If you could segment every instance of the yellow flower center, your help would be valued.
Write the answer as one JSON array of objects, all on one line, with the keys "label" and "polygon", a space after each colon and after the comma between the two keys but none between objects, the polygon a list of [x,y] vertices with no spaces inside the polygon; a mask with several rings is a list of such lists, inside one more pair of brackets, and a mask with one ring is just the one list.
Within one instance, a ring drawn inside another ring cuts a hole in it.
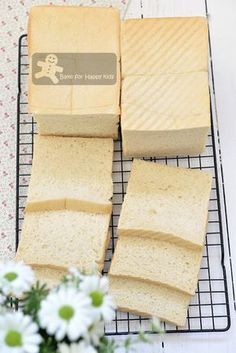
[{"label": "yellow flower center", "polygon": [[94,291],[90,293],[90,296],[92,300],[92,304],[94,307],[98,307],[102,305],[103,301],[104,295],[101,291]]},{"label": "yellow flower center", "polygon": [[17,331],[12,330],[8,331],[5,337],[5,342],[7,346],[12,347],[21,347],[22,345],[22,334]]},{"label": "yellow flower center", "polygon": [[59,314],[60,318],[62,318],[64,320],[69,321],[74,315],[74,310],[71,306],[67,305],[62,306],[59,310]]},{"label": "yellow flower center", "polygon": [[4,278],[11,282],[15,280],[18,276],[15,272],[8,272],[10,273],[6,273],[4,276]]}]

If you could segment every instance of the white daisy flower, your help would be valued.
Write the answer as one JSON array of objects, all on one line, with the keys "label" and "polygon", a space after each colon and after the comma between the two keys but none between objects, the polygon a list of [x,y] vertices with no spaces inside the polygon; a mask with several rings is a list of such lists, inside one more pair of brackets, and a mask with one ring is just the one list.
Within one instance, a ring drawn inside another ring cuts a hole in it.
[{"label": "white daisy flower", "polygon": [[33,322],[29,316],[25,316],[20,312],[9,312],[4,315],[0,315],[0,352],[9,353],[39,353],[39,344],[41,343],[42,339],[38,333],[38,329],[37,325]]},{"label": "white daisy flower", "polygon": [[90,298],[79,292],[76,288],[63,286],[56,291],[50,293],[46,299],[41,302],[41,307],[39,311],[39,318],[40,326],[45,329],[49,335],[54,335],[58,341],[62,340],[66,336],[72,341],[77,340],[80,336],[84,334],[92,322],[91,315],[91,302]]},{"label": "white daisy flower", "polygon": [[70,345],[68,345],[65,343],[60,344],[59,347],[58,353],[97,353],[97,351],[91,345],[87,345],[84,341],[79,342],[81,343],[73,343]]},{"label": "white daisy flower", "polygon": [[111,321],[114,316],[114,311],[116,307],[111,296],[107,294],[108,292],[108,281],[107,277],[101,277],[94,275],[90,276],[86,276],[81,283],[80,287],[81,291],[88,295],[92,300],[92,307],[94,315],[97,319],[101,318],[106,321]]},{"label": "white daisy flower", "polygon": [[104,322],[102,321],[96,321],[98,322],[94,322],[93,325],[90,326],[88,330],[83,336],[84,340],[88,343],[92,344],[94,346],[98,346],[99,344],[100,339],[104,336]]},{"label": "white daisy flower", "polygon": [[78,278],[78,279],[83,280],[84,276],[85,277],[78,269],[74,267],[70,267],[69,270],[69,275],[71,275]]},{"label": "white daisy flower", "polygon": [[9,261],[4,263],[0,263],[0,289],[4,295],[9,296],[11,295],[17,297],[21,297],[24,292],[28,291],[34,282],[35,278],[32,269],[28,266],[21,262],[16,263],[16,262]]},{"label": "white daisy flower", "polygon": [[70,286],[78,288],[81,281],[83,280],[84,276],[77,268],[73,267],[70,267],[68,273],[66,276],[66,282],[62,282],[61,286]]}]

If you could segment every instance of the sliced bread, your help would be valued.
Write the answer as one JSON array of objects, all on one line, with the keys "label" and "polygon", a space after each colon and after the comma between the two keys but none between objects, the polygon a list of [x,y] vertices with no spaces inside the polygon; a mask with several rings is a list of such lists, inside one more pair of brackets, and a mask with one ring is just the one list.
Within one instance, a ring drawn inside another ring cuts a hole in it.
[{"label": "sliced bread", "polygon": [[110,291],[118,307],[122,311],[128,311],[138,315],[153,317],[153,316],[158,317],[163,320],[174,324],[178,326],[184,326],[187,314],[187,308],[190,302],[191,296],[158,284],[152,284],[132,278],[127,278],[116,276],[110,276],[109,275]]},{"label": "sliced bread", "polygon": [[148,238],[143,238],[138,236],[134,237],[127,237],[121,236],[116,245],[115,251],[110,269],[110,274],[112,275],[129,277],[141,279],[144,281],[162,284],[169,287],[182,291],[188,294],[194,294],[197,287],[198,274],[200,269],[200,265],[202,256],[202,249],[191,249],[164,241]]},{"label": "sliced bread", "polygon": [[102,115],[96,114],[88,116],[89,115],[80,115],[79,118],[72,115],[37,115],[36,118],[39,131],[41,135],[48,135],[63,136],[66,131],[66,136],[101,137],[110,137],[117,140],[118,134],[119,116],[110,114]]},{"label": "sliced bread", "polygon": [[37,266],[33,265],[32,268],[35,274],[36,280],[40,282],[40,284],[44,284],[44,283],[49,287],[47,288],[52,288],[58,285],[62,279],[67,273],[67,271],[63,269],[59,269],[51,268],[43,266]]},{"label": "sliced bread", "polygon": [[113,194],[112,173],[113,149],[113,139],[91,138],[79,138],[44,136],[36,136],[35,139],[33,164],[26,208],[27,212],[31,211],[68,209],[82,211],[101,213],[111,213],[112,205],[110,200]]},{"label": "sliced bread", "polygon": [[205,237],[208,214],[208,207],[211,189],[212,177],[208,174],[198,170],[178,168],[140,160],[134,160],[131,172],[118,226],[118,235],[137,235],[141,237],[151,237],[156,239],[165,240],[192,248],[202,249]]},{"label": "sliced bread", "polygon": [[81,270],[90,271],[97,267],[100,272],[103,268],[105,253],[109,238],[108,233],[110,215],[106,214],[96,214],[73,211],[65,210],[59,211],[31,212],[25,214],[21,237],[15,260],[23,260],[26,264],[52,268],[61,270],[73,266],[77,267]]}]

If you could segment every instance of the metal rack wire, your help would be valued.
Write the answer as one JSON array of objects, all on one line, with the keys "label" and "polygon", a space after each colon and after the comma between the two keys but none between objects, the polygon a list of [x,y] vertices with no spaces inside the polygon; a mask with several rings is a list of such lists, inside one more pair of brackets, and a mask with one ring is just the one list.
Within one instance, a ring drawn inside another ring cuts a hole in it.
[{"label": "metal rack wire", "polygon": [[[215,134],[215,122],[212,115],[212,127],[208,140],[205,152],[201,156],[189,157],[180,156],[173,158],[157,158],[145,159],[164,164],[205,170],[212,174],[213,181],[209,210],[209,221],[204,253],[201,266],[197,291],[191,302],[188,312],[187,322],[185,328],[178,328],[164,323],[166,331],[170,333],[177,332],[204,332],[225,331],[229,329],[230,325],[229,299],[224,262],[224,255],[222,217],[222,200],[220,193],[219,175],[220,171],[217,158],[217,140]],[[27,84],[28,68],[27,45],[27,38],[24,34],[19,41],[19,59],[18,80],[19,84],[17,130],[17,183],[16,206],[16,247],[17,247],[20,235],[24,209],[30,175],[33,153],[34,136],[37,132],[37,128],[32,116],[27,111]],[[115,142],[115,149],[113,167],[114,194],[113,199],[113,212],[111,222],[111,238],[103,272],[107,273],[117,238],[116,230],[122,202],[125,194],[132,160],[123,158],[121,139]],[[115,320],[110,324],[106,326],[106,335],[124,335],[130,333],[136,333],[140,328],[145,331],[149,331],[149,319],[127,313],[117,312]]]}]

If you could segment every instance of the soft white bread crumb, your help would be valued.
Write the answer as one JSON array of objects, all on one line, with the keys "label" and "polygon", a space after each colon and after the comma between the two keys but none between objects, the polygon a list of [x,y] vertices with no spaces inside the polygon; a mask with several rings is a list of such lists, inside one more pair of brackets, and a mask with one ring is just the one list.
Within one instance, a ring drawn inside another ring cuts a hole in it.
[{"label": "soft white bread crumb", "polygon": [[25,214],[21,237],[15,260],[22,260],[26,263],[32,265],[39,265],[51,268],[60,269],[66,269],[72,266],[77,267],[81,270],[87,271],[91,271],[97,267],[100,272],[103,268],[105,253],[108,242],[108,232],[110,215],[106,214],[95,214],[73,211],[64,210],[60,211],[32,212]]},{"label": "soft white bread crumb", "polygon": [[164,241],[136,236],[135,237],[121,236],[117,243],[110,270],[110,274],[141,279],[148,282],[158,283],[184,292],[188,294],[194,294],[197,287],[198,276],[202,255],[202,250],[191,249]]},{"label": "soft white bread crumb", "polygon": [[151,284],[132,278],[125,278],[109,275],[110,283],[110,292],[114,299],[118,307],[122,311],[127,311],[135,314],[152,317],[158,317],[163,320],[179,326],[184,326],[186,320],[187,310],[191,297],[191,296],[166,287],[158,284]]},{"label": "soft white bread crumb", "polygon": [[119,116],[110,114],[104,115],[100,115],[82,115],[78,117],[70,115],[34,115],[34,117],[37,122],[38,129],[41,135],[50,135],[61,136],[65,135],[66,130],[66,136],[72,136],[95,137],[108,137],[112,138],[116,140],[118,137],[118,132]]},{"label": "soft white bread crumb", "polygon": [[67,273],[67,271],[63,269],[51,268],[43,266],[32,266],[32,268],[35,274],[36,280],[40,282],[40,284],[46,284],[48,288],[52,288],[58,285],[62,279]]},{"label": "soft white bread crumb", "polygon": [[211,189],[212,177],[208,174],[198,170],[178,168],[140,160],[134,160],[131,171],[126,194],[122,208],[118,226],[118,235],[137,235],[143,237],[151,237],[181,244],[191,248],[202,248],[205,238],[208,215],[208,208]]},{"label": "soft white bread crumb", "polygon": [[110,200],[113,194],[112,173],[113,149],[113,139],[87,138],[77,138],[45,136],[35,136],[33,164],[27,200],[26,211],[69,209],[83,211],[101,213],[111,213],[112,205]]}]

